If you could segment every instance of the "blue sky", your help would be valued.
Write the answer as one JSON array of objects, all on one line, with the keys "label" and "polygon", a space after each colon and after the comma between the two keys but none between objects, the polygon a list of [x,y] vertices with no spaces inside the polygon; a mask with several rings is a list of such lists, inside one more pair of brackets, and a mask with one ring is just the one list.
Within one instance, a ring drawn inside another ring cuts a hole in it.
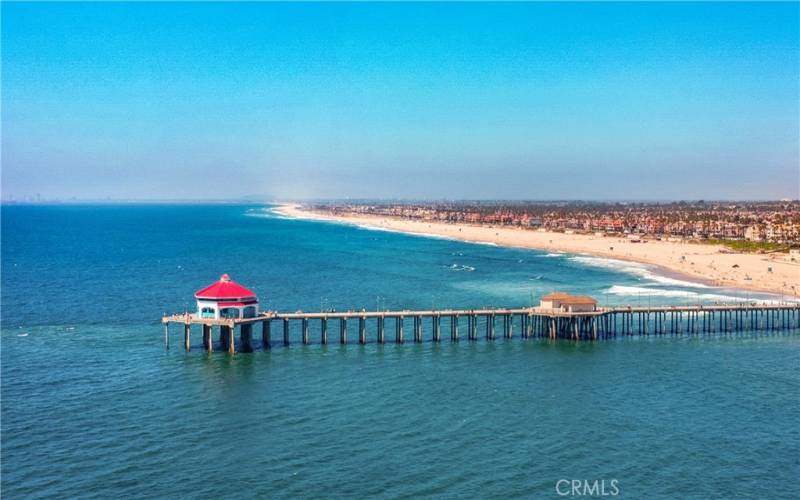
[{"label": "blue sky", "polygon": [[4,197],[124,199],[278,197],[692,199],[800,197],[798,4],[628,4],[162,4],[17,4],[2,2],[2,191]]}]

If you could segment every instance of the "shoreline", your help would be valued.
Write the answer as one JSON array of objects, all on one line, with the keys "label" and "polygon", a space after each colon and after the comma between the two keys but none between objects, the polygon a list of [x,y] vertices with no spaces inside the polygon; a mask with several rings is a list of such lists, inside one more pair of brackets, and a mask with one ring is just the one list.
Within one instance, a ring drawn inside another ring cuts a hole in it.
[{"label": "shoreline", "polygon": [[298,204],[280,204],[272,208],[273,212],[290,218],[319,220],[364,226],[376,229],[432,237],[437,237],[472,243],[572,254],[626,261],[652,266],[662,270],[665,277],[686,281],[703,286],[731,288],[796,297],[796,293],[800,293],[800,264],[773,258],[763,254],[721,253],[722,246],[681,242],[651,241],[644,243],[633,243],[624,238],[536,231],[519,228],[412,220],[371,215],[334,215],[324,212],[307,210]]}]

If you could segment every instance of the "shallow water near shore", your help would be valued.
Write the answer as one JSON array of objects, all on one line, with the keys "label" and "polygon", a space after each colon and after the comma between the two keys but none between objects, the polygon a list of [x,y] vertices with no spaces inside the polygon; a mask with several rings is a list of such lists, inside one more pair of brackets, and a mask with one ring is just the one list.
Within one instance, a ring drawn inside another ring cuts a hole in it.
[{"label": "shallow water near shore", "polygon": [[257,206],[115,206],[4,206],[2,230],[2,489],[5,497],[324,497],[403,496],[508,497],[555,496],[558,479],[618,480],[620,496],[636,498],[795,497],[799,452],[800,337],[796,332],[699,337],[643,337],[579,343],[521,339],[433,344],[293,346],[245,354],[203,353],[195,332],[193,351],[184,353],[176,333],[171,350],[164,350],[160,314],[192,309],[192,293],[225,272],[257,292],[265,310],[525,306],[553,289],[593,295],[604,304],[706,303],[753,298],[752,293],[671,282],[652,272],[603,266],[577,257],[373,231],[345,225],[273,218]]}]

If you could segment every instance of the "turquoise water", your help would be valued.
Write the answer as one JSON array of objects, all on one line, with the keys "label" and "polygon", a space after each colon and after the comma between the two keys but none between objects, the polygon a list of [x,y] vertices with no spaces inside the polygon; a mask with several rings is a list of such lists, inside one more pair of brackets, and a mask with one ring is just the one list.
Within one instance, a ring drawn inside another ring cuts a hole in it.
[{"label": "turquoise water", "polygon": [[752,298],[752,294],[693,285],[646,267],[580,256],[558,255],[397,234],[335,224],[280,219],[255,206],[3,206],[2,217],[2,487],[3,497],[364,497],[556,497],[557,480],[617,480],[620,496],[630,498],[798,497],[800,342],[796,332],[703,337],[621,338],[592,344],[522,339],[434,344],[300,346],[229,356],[201,352],[197,333],[193,352],[164,348],[159,315],[192,307],[192,293],[225,272],[259,293],[263,307],[282,310],[445,307],[522,306],[555,289],[591,294],[608,303],[697,303]]}]

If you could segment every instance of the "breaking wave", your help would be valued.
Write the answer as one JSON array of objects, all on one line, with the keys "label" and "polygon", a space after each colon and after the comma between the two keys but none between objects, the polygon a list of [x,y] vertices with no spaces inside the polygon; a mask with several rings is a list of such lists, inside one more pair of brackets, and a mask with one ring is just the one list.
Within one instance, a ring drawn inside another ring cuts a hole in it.
[{"label": "breaking wave", "polygon": [[275,219],[293,219],[295,218],[284,215],[276,210],[276,207],[270,207],[266,208],[255,208],[246,210],[244,215],[249,217],[253,217]]},{"label": "breaking wave", "polygon": [[343,222],[335,221],[337,223],[347,224],[366,230],[400,234],[434,239],[455,241],[455,238],[445,235],[426,233],[408,231],[362,223],[354,223],[342,221]]},{"label": "breaking wave", "polygon": [[465,271],[470,272],[475,271],[475,267],[471,266],[465,265],[452,264],[448,269],[452,271]]},{"label": "breaking wave", "polygon": [[569,260],[589,266],[602,268],[632,274],[651,281],[667,285],[697,288],[712,288],[707,285],[699,283],[682,280],[659,275],[653,272],[651,267],[645,264],[609,258],[579,255],[568,258]]}]

